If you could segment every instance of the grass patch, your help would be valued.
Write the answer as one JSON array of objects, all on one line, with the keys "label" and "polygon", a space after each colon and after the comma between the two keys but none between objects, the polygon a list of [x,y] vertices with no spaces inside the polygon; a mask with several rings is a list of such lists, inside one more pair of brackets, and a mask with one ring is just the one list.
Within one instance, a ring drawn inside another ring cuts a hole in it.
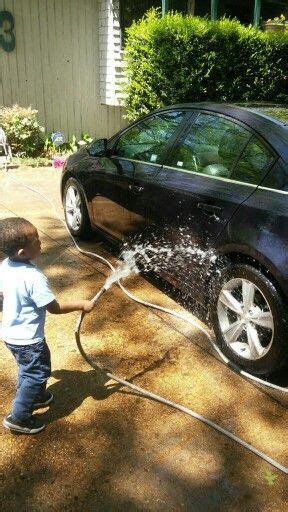
[{"label": "grass patch", "polygon": [[51,158],[43,157],[13,157],[12,160],[11,165],[14,165],[28,167],[43,167],[52,166],[52,162]]}]

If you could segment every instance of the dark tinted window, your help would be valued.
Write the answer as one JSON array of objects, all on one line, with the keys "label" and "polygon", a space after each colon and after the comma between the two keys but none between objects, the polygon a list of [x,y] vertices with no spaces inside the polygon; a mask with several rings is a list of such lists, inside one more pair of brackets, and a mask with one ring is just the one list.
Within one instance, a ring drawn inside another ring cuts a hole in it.
[{"label": "dark tinted window", "polygon": [[288,192],[288,170],[287,166],[282,162],[278,162],[271,170],[267,175],[264,180],[261,184],[261,186],[276,190]]},{"label": "dark tinted window", "polygon": [[274,158],[273,156],[263,144],[254,137],[249,143],[245,149],[231,176],[231,179],[247,183],[253,184],[257,184],[260,182],[268,168]]},{"label": "dark tinted window", "polygon": [[207,114],[200,114],[180,143],[175,148],[167,163],[170,166],[209,175],[229,178],[231,174],[233,165],[240,153],[240,152],[251,136],[250,132],[235,123],[220,116]]},{"label": "dark tinted window", "polygon": [[167,112],[150,117],[127,130],[120,138],[114,151],[114,155],[124,158],[154,163],[159,163],[166,144],[174,133],[185,116],[185,112]]}]

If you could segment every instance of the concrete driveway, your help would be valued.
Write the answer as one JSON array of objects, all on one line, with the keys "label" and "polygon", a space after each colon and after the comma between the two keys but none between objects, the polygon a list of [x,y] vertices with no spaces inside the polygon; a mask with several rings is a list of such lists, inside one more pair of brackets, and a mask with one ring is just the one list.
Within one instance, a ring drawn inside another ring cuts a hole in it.
[{"label": "concrete driveway", "polygon": [[[56,399],[43,413],[47,426],[46,430],[36,436],[14,435],[0,428],[1,456],[1,511],[56,511],[176,511],[276,512],[288,509],[287,477],[262,460],[217,432],[188,416],[109,382],[85,363],[75,346],[74,328],[78,313],[47,318],[46,334],[52,353],[53,375],[50,380],[50,388]],[[134,383],[190,408],[207,417],[287,466],[287,408],[233,372],[211,355],[204,335],[197,328],[132,302],[115,285],[101,300],[97,308],[83,320],[83,343],[88,354],[122,377],[132,379]],[[73,246],[63,226],[54,216],[55,209],[62,215],[59,199],[60,170],[46,169],[19,169],[0,174],[0,217],[24,216],[36,225],[42,238],[42,253],[37,262],[49,278],[54,292],[60,300],[93,297],[109,273],[104,265],[80,254]],[[15,364],[5,346],[0,344],[1,418],[8,412],[13,398],[16,373]],[[182,307],[158,289],[140,277],[127,280],[127,287],[143,298],[183,312]],[[15,178],[47,195],[55,203],[54,208],[33,192],[24,188]],[[102,243],[96,241],[88,247],[115,262]]]}]

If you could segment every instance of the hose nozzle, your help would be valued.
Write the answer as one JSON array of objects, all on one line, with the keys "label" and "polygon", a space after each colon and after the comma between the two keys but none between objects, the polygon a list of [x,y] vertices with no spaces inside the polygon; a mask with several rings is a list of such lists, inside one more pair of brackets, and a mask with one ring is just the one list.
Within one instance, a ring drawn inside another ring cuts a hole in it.
[{"label": "hose nozzle", "polygon": [[126,277],[137,270],[135,268],[131,268],[131,266],[126,263],[123,263],[110,274],[106,280],[103,287],[107,291],[114,283],[119,281],[121,279]]}]

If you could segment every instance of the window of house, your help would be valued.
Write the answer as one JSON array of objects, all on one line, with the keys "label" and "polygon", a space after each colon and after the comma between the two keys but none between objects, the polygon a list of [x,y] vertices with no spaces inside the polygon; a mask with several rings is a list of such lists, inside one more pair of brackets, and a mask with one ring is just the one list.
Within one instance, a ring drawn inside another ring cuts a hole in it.
[{"label": "window of house", "polygon": [[254,9],[254,0],[250,1],[251,0],[237,0],[235,3],[235,0],[220,0],[218,3],[218,19],[224,16],[231,18],[236,18],[242,23],[248,25],[253,23]]},{"label": "window of house", "polygon": [[273,19],[274,17],[278,17],[282,14],[288,16],[288,4],[287,0],[262,0],[261,5],[261,16],[262,20],[266,21],[268,19]]},{"label": "window of house", "polygon": [[[125,29],[131,26],[132,22],[141,18],[147,11],[153,7],[157,8],[162,9],[162,0],[120,0],[120,24],[122,33],[125,39]],[[187,0],[169,0],[169,10],[187,13]]]},{"label": "window of house", "polygon": [[197,16],[206,16],[210,18],[211,10],[211,0],[195,0],[194,15]]}]

